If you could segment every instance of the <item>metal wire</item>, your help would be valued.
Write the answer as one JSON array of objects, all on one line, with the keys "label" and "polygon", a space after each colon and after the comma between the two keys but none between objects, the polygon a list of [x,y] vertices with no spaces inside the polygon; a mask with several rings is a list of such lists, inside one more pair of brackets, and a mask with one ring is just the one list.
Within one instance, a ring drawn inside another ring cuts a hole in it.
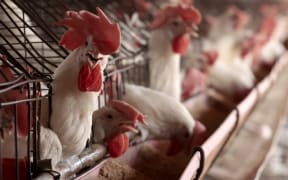
[{"label": "metal wire", "polygon": [[17,106],[18,105],[14,104],[14,126],[15,124],[14,131],[14,136],[15,150],[15,154],[16,164],[15,162],[16,169],[15,167],[16,171],[16,179],[18,180],[19,178],[19,168],[18,153],[18,138],[17,140],[18,134],[17,128],[18,129],[17,123],[18,125],[17,120],[18,120],[17,111]]}]

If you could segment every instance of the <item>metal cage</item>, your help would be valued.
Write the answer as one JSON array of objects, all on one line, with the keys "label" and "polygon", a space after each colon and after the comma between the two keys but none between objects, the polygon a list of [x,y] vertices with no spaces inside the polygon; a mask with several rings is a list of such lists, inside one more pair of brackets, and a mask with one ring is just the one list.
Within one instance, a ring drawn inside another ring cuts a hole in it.
[{"label": "metal cage", "polygon": [[[48,1],[26,0],[28,1],[14,0],[0,0],[0,6],[1,10],[0,17],[0,85],[0,132],[4,141],[8,134],[13,137],[14,156],[8,159],[3,158],[5,147],[1,147],[0,179],[7,177],[17,179],[31,179],[43,171],[43,166],[48,163],[39,159],[39,145],[40,127],[39,123],[41,104],[41,100],[46,99],[50,99],[52,95],[51,83],[53,80],[52,73],[68,54],[68,50],[58,46],[58,41],[64,29],[55,25],[56,21],[64,16],[66,10],[75,9],[73,10],[85,9],[93,11],[96,6],[103,6],[104,10],[113,21],[117,21],[120,24],[122,36],[121,47],[119,51],[109,57],[109,62],[105,72],[105,84],[110,83],[116,83],[117,97],[111,98],[121,98],[121,94],[125,93],[125,83],[127,82],[147,86],[149,81],[148,70],[148,63],[146,55],[147,45],[147,40],[149,36],[147,29],[139,31],[128,25],[127,19],[119,21],[115,15],[113,6],[103,1],[78,1],[68,0],[62,1],[58,0]],[[25,158],[20,157],[19,151],[24,149],[19,145],[21,136],[19,134],[19,106],[25,106],[25,126],[27,129],[26,139]],[[113,74],[121,72],[122,78],[122,83],[113,80]],[[7,94],[13,96],[16,92],[23,95],[12,98],[8,98]],[[107,102],[106,98],[104,104],[100,104],[101,101],[99,97],[99,106],[104,106]],[[9,117],[5,113],[10,110]],[[51,169],[50,173],[57,175]],[[51,112],[51,104],[48,112]],[[13,177],[9,176],[13,173]]]}]

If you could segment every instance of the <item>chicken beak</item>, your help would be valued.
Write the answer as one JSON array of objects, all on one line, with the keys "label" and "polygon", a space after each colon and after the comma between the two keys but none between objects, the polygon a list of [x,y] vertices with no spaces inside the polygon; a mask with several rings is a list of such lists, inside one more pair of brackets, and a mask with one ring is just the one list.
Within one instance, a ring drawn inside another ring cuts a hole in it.
[{"label": "chicken beak", "polygon": [[197,32],[193,31],[191,33],[190,31],[190,36],[193,38],[198,38],[199,36],[199,34]]},{"label": "chicken beak", "polygon": [[147,125],[147,124],[144,119],[144,116],[141,114],[139,114],[137,118],[137,119],[141,124],[146,125]]},{"label": "chicken beak", "polygon": [[197,25],[196,24],[192,24],[192,27],[194,31],[198,31],[199,29]]},{"label": "chicken beak", "polygon": [[199,34],[197,32],[199,29],[197,25],[193,24],[191,25],[186,25],[184,29],[183,33],[188,33],[191,37],[192,38],[198,38],[199,36]]},{"label": "chicken beak", "polygon": [[89,58],[89,62],[93,68],[98,64],[102,62],[101,61],[103,60],[103,57],[100,56],[96,57],[95,57],[93,53],[89,52],[85,54],[87,55],[86,56]]},{"label": "chicken beak", "polygon": [[135,123],[132,121],[121,121],[121,123],[119,125],[119,132],[122,133],[128,132],[130,131],[136,133],[138,133],[138,131],[135,127]]}]

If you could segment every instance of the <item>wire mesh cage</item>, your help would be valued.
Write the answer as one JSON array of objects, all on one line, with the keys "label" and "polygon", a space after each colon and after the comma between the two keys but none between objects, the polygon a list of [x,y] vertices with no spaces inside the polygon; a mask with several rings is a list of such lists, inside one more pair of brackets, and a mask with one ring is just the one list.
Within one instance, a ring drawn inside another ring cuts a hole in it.
[{"label": "wire mesh cage", "polygon": [[24,72],[18,70],[17,66],[13,65],[11,62],[16,61],[1,54],[1,80],[0,87],[1,85],[0,95],[1,103],[0,101],[1,123],[1,136],[2,140],[1,145],[1,161],[2,179],[30,179],[38,171],[39,153],[39,124],[38,119],[40,112],[40,106],[41,100],[45,97],[41,97],[41,91],[48,90],[39,84],[42,83],[48,83],[52,79],[36,76],[38,75],[29,74],[29,79]]},{"label": "wire mesh cage", "polygon": [[[39,34],[46,40],[47,36],[52,39],[48,42],[57,45],[57,42],[63,32],[63,28],[55,27],[56,22],[64,16],[66,10],[78,10],[85,9],[89,10],[94,11],[95,6],[100,5],[101,7],[101,1],[96,2],[86,1],[60,1],[56,0],[49,2],[43,1],[30,1],[16,1],[14,2],[25,11],[40,28],[41,26],[41,31],[46,32]],[[130,57],[131,58],[135,57],[141,52],[143,52],[143,50],[147,44],[147,38],[134,33],[134,31],[124,22],[119,21],[112,8],[107,7],[106,9],[104,6],[104,11],[106,12],[110,19],[120,24],[122,36],[121,46],[120,50],[111,57],[112,58],[117,56],[118,57],[108,64],[112,64],[116,62],[120,65],[119,61],[123,62]],[[67,51],[60,48],[62,51],[55,49],[58,53],[59,57],[63,58],[63,53],[67,55]],[[135,73],[134,77],[138,75]]]}]

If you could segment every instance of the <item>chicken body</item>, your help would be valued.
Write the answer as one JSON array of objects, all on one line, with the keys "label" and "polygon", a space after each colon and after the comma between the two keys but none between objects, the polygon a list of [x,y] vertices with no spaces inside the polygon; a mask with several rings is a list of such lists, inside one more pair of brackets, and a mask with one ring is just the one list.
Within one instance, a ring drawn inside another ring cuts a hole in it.
[{"label": "chicken body", "polygon": [[[111,22],[100,8],[96,7],[97,15],[84,10],[78,12],[74,11],[67,11],[64,19],[59,21],[58,24],[69,28],[63,35],[59,43],[68,49],[72,50],[72,53],[59,65],[54,74],[54,80],[52,83],[52,111],[50,123],[48,123],[47,112],[42,120],[42,125],[51,126],[52,129],[58,136],[62,145],[63,150],[62,154],[64,158],[78,154],[83,151],[88,140],[91,134],[92,124],[92,112],[98,108],[97,98],[102,89],[103,83],[103,70],[105,69],[107,62],[106,56],[116,51],[120,45],[120,30],[119,25]],[[43,108],[47,111],[48,107]]]},{"label": "chicken body", "polygon": [[127,137],[126,132],[132,131],[133,133],[138,132],[135,128],[135,124],[138,119],[143,124],[143,115],[136,109],[130,105],[123,101],[115,100],[110,101],[110,106],[106,106],[101,108],[93,113],[93,130],[92,139],[93,143],[99,143],[107,145],[108,151],[112,157],[117,157],[125,153],[128,148],[129,142],[128,135]]},{"label": "chicken body", "polygon": [[255,76],[252,70],[253,58],[252,54],[246,55],[245,57],[241,57],[242,47],[242,42],[244,38],[250,36],[250,31],[238,31],[234,30],[236,31],[223,36],[216,41],[212,42],[206,40],[204,44],[204,50],[216,50],[218,54],[217,60],[212,66],[208,68],[208,84],[227,96],[237,101],[242,100],[247,94],[254,86],[255,82]]},{"label": "chicken body", "polygon": [[180,55],[175,53],[172,51],[170,33],[169,35],[169,30],[165,29],[156,29],[151,34],[151,38],[149,42],[149,49],[150,47],[149,55],[150,59],[149,63],[150,77],[150,88],[163,92],[170,96],[176,98],[174,99],[180,100],[181,88],[180,60]]},{"label": "chicken body", "polygon": [[199,24],[201,20],[201,16],[197,9],[192,6],[183,7],[179,5],[177,6],[168,6],[160,10],[155,18],[151,24],[152,32],[149,41],[149,50],[148,54],[149,58],[150,82],[150,88],[155,90],[160,91],[174,98],[179,101],[181,96],[181,84],[180,61],[180,56],[186,53],[189,47],[191,39],[190,40],[190,35],[195,35],[195,31],[197,28],[197,24]]},{"label": "chicken body", "polygon": [[[213,42],[206,39],[203,44],[204,54],[211,53],[210,58],[209,56],[203,57],[195,57],[187,60],[195,63],[189,63],[193,66],[204,70],[206,76],[207,74],[207,84],[215,88],[229,97],[237,99],[242,99],[247,93],[254,86],[255,78],[251,68],[252,64],[252,59],[250,54],[242,58],[241,56],[240,36],[237,38],[232,35],[226,35],[219,39],[213,43]],[[238,34],[234,33],[235,36]],[[185,81],[189,82],[188,79]]]},{"label": "chicken body", "polygon": [[50,129],[40,126],[41,130],[40,128],[40,159],[51,159],[52,167],[53,169],[57,163],[61,160],[62,156],[62,146],[57,134]]},{"label": "chicken body", "polygon": [[170,139],[174,138],[183,143],[189,140],[192,136],[195,125],[195,121],[186,108],[179,102],[173,98],[163,93],[147,88],[139,86],[134,85],[126,84],[125,95],[123,96],[123,100],[135,107],[144,115],[145,124],[137,124],[141,133],[141,139],[138,140],[142,141],[152,139]]},{"label": "chicken body", "polygon": [[[225,35],[220,38],[215,44],[210,45],[211,49],[213,50],[217,50],[218,54],[219,54],[218,59],[219,61],[223,61],[225,63],[229,63],[232,61],[237,59],[237,57],[239,57],[241,53],[241,43],[244,38],[248,37],[248,35],[249,33],[246,34],[242,33],[230,33],[229,35]],[[206,50],[210,48],[208,48],[204,47]]]},{"label": "chicken body", "polygon": [[278,58],[279,58],[282,53],[284,53],[285,49],[285,48],[283,44],[284,41],[287,36],[288,31],[287,30],[288,25],[287,22],[287,18],[285,17],[279,16],[277,19],[277,24],[273,32],[269,41],[263,46],[261,50],[259,59],[267,63],[272,62]]},{"label": "chicken body", "polygon": [[[78,154],[84,149],[88,139],[89,139],[91,133],[92,121],[92,114],[98,107],[97,98],[100,92],[82,92],[78,89],[77,82],[78,74],[80,70],[81,65],[87,59],[86,54],[92,47],[86,46],[88,47],[82,46],[71,53],[59,66],[56,70],[54,74],[54,80],[52,84],[53,93],[52,100],[51,129],[58,135],[60,140],[63,147],[63,156],[65,157],[70,156],[74,154]],[[44,125],[48,126],[47,116],[41,121]],[[107,63],[104,63],[102,67],[103,71]],[[43,107],[46,109],[48,107]]]},{"label": "chicken body", "polygon": [[233,98],[234,99],[242,99],[242,97],[237,97],[238,95],[240,96],[244,96],[254,87],[255,81],[255,77],[253,73],[248,64],[240,60],[235,60],[234,62],[230,63],[224,63],[220,61],[215,63],[209,70],[208,76],[208,83],[213,87],[228,96]]}]

